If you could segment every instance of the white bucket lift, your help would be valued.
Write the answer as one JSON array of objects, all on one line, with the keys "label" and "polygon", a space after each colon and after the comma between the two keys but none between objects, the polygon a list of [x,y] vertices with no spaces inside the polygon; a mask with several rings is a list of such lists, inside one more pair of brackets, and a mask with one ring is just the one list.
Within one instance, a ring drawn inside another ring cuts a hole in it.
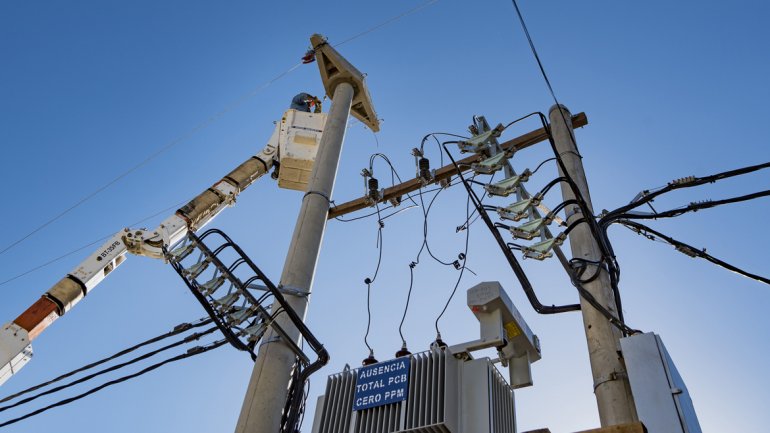
[{"label": "white bucket lift", "polygon": [[306,191],[327,117],[326,113],[311,113],[290,109],[285,112],[270,139],[269,144],[278,148],[280,165],[278,172],[278,186],[283,188]]}]

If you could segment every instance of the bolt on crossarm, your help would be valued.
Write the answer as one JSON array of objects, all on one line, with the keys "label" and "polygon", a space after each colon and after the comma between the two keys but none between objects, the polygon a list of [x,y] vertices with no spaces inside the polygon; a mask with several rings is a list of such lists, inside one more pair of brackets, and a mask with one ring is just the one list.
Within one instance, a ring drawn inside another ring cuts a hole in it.
[{"label": "bolt on crossarm", "polygon": [[[300,317],[305,318],[314,275],[325,227],[348,118],[350,113],[375,132],[380,128],[364,80],[364,76],[325,41],[323,37],[316,34],[311,39],[326,93],[333,100],[306,193],[303,200],[279,285],[305,296],[286,295],[286,299]],[[236,433],[274,433],[279,431],[295,357],[289,346],[274,333],[266,336],[259,350],[236,428]],[[299,334],[283,314],[275,320],[299,343]]]},{"label": "bolt on crossarm", "polygon": [[[626,371],[618,352],[621,332],[596,308],[582,296],[580,301],[592,372],[595,395],[597,402],[602,427],[638,421]],[[584,215],[578,205],[570,205],[565,208],[567,226],[584,218],[593,218],[593,211],[587,182],[581,158],[578,152],[572,127],[564,120],[572,118],[569,110],[563,106],[553,106],[549,112],[551,129],[557,153],[563,163],[566,174],[559,165],[560,175],[571,177],[591,214]],[[596,239],[593,235],[588,224],[579,224],[571,232],[569,237],[573,258],[581,259],[588,263],[596,263],[602,260],[602,254]],[[618,308],[607,271],[602,267],[598,267],[599,276],[581,284],[584,289],[591,295],[610,313],[618,317]],[[577,199],[570,185],[562,183],[562,193],[564,202]]]}]

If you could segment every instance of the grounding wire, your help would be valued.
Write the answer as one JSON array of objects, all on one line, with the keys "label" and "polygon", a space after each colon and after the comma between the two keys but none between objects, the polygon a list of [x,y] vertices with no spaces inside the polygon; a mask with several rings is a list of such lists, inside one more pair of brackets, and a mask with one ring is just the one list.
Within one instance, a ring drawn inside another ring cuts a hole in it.
[{"label": "grounding wire", "polygon": [[[348,219],[344,219],[340,217],[335,217],[334,219],[341,222],[351,222],[367,218],[378,215],[377,211],[364,215]],[[398,209],[391,213],[380,218],[383,221],[388,218],[396,215],[407,210],[417,207],[420,205],[410,205],[400,209]],[[383,209],[389,209],[394,207],[390,206]]]}]

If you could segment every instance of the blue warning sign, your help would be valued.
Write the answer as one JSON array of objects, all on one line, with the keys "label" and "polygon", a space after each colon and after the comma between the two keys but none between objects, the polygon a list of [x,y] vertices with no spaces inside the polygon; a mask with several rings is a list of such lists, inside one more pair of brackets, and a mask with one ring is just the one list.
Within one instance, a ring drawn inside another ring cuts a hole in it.
[{"label": "blue warning sign", "polygon": [[353,403],[353,410],[356,411],[371,408],[402,401],[407,398],[408,389],[410,360],[409,356],[395,359],[360,368],[357,372],[356,386]]}]

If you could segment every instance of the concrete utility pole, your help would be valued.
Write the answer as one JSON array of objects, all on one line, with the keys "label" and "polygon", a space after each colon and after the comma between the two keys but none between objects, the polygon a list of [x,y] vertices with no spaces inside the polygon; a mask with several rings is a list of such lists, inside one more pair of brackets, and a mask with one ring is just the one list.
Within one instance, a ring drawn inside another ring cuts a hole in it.
[{"label": "concrete utility pole", "polygon": [[[636,421],[637,417],[627,375],[618,353],[621,334],[601,313],[581,297],[581,307],[593,378],[594,390],[599,410],[600,422],[603,427]],[[577,185],[592,214],[593,210],[581,157],[578,152],[570,120],[571,116],[568,108],[555,106],[549,111],[550,123],[557,150],[563,161],[569,175]],[[569,236],[573,257],[593,261],[601,260],[600,249],[588,226],[581,223],[572,230]],[[617,316],[617,307],[607,271],[603,269],[598,278],[583,285],[598,301],[602,305],[613,314]],[[582,215],[577,204],[566,207],[567,224],[592,215]],[[575,196],[570,188],[563,182],[562,190],[563,200],[573,200]],[[589,269],[585,275],[593,275],[593,269]]]},{"label": "concrete utility pole", "polygon": [[[281,286],[306,293],[306,296],[285,296],[298,315],[305,318],[316,265],[325,227],[348,118],[350,112],[375,132],[379,130],[379,124],[366,87],[363,74],[350,64],[319,35],[313,35],[311,39],[326,93],[331,98],[332,102],[308,186],[308,191],[304,196],[280,282]],[[236,433],[275,433],[279,431],[282,412],[286,403],[291,371],[295,361],[294,352],[272,331],[263,337],[236,428]],[[299,333],[284,314],[275,319],[283,329],[299,343]]]}]

